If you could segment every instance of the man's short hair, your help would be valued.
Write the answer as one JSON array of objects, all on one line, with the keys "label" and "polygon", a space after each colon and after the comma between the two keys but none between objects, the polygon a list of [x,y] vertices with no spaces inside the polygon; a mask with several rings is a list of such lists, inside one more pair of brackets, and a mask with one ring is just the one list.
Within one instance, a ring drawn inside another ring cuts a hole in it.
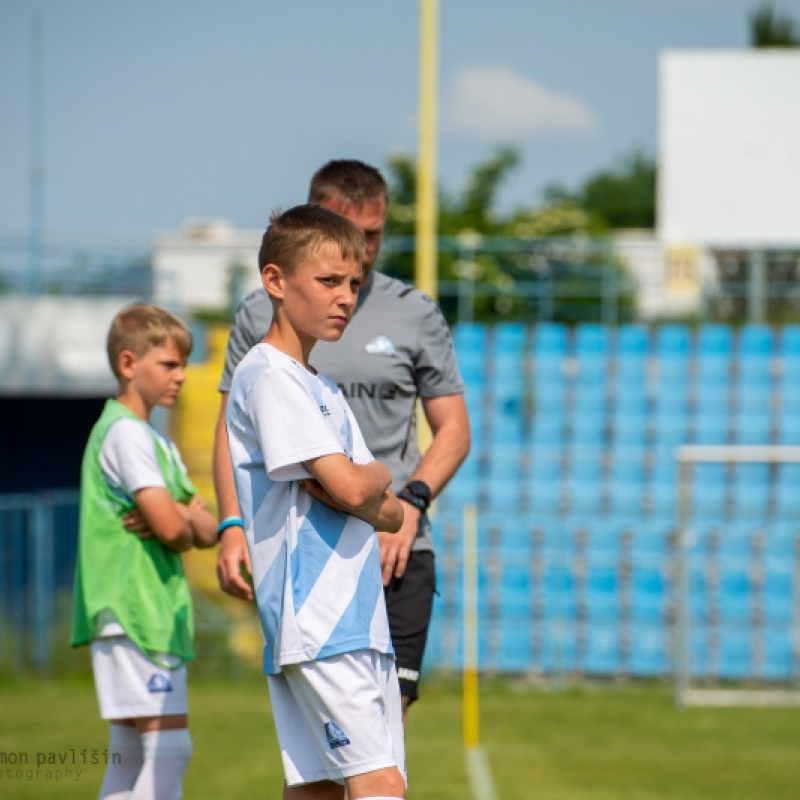
[{"label": "man's short hair", "polygon": [[120,354],[127,349],[138,357],[142,357],[151,349],[165,344],[168,339],[172,339],[183,359],[188,359],[193,345],[192,335],[187,326],[181,319],[165,309],[140,302],[129,305],[118,312],[112,322],[108,333],[106,346],[109,363],[114,374],[119,380],[118,364]]},{"label": "man's short hair", "polygon": [[342,259],[363,262],[365,243],[364,233],[349,219],[320,206],[308,204],[294,207],[285,211],[277,210],[271,215],[270,224],[263,236],[258,258],[260,273],[267,264],[275,264],[285,271],[291,272],[303,257],[313,254],[326,244],[338,247]]},{"label": "man's short hair", "polygon": [[371,201],[380,200],[388,201],[388,190],[386,182],[380,172],[375,168],[357,160],[332,160],[319,169],[312,178],[309,190],[308,203],[319,204],[328,199],[339,198],[358,208]]}]

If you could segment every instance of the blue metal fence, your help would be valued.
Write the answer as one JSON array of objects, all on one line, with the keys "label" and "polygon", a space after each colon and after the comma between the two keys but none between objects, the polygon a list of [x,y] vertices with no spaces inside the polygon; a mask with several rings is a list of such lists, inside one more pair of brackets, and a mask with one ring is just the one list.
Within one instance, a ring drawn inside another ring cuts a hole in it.
[{"label": "blue metal fence", "polygon": [[78,512],[78,490],[60,490],[36,494],[0,495],[0,667],[18,672],[30,669],[45,672],[52,666],[55,627],[59,621],[65,619],[69,611],[60,605],[59,598],[70,594],[77,548]]}]

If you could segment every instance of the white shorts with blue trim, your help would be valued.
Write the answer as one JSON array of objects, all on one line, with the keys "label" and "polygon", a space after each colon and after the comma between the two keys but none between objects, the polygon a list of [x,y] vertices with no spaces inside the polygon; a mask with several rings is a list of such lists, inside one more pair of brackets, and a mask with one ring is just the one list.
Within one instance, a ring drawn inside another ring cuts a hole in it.
[{"label": "white shorts with blue trim", "polygon": [[393,658],[372,650],[360,650],[316,661],[283,666],[280,674],[268,676],[268,684],[287,785],[292,786],[326,780],[341,782],[346,778],[393,766],[406,778],[404,736],[399,685]]},{"label": "white shorts with blue trim", "polygon": [[[112,636],[94,639],[90,645],[95,686],[102,719],[123,719],[156,716],[188,714],[186,668],[185,664],[173,670],[159,665],[147,658],[143,651],[126,636]],[[164,654],[160,657],[162,661],[180,663],[178,658]]]}]

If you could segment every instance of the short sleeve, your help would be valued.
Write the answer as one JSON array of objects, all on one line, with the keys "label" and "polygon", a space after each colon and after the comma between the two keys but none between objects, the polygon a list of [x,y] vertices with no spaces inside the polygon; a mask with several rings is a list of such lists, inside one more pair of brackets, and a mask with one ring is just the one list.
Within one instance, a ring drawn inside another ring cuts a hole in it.
[{"label": "short sleeve", "polygon": [[268,476],[273,481],[295,480],[310,477],[302,462],[313,458],[345,452],[342,443],[324,418],[330,411],[313,394],[301,369],[277,368],[268,371],[255,384],[249,398],[248,411],[261,447]]},{"label": "short sleeve", "polygon": [[253,292],[246,297],[237,310],[227,343],[225,362],[218,390],[225,393],[229,392],[233,374],[240,361],[254,345],[261,341],[269,328],[272,320],[272,305],[268,295],[262,288]]},{"label": "short sleeve", "polygon": [[108,480],[115,486],[120,488],[128,495],[132,497],[135,492],[145,488],[167,488],[159,464],[155,448],[155,443],[146,425],[133,419],[123,418],[114,423],[106,434],[100,454],[101,467]]},{"label": "short sleeve", "polygon": [[424,297],[427,308],[420,322],[418,346],[415,363],[415,381],[420,397],[434,397],[464,393],[464,384],[460,374],[449,328],[438,306],[429,297]]}]

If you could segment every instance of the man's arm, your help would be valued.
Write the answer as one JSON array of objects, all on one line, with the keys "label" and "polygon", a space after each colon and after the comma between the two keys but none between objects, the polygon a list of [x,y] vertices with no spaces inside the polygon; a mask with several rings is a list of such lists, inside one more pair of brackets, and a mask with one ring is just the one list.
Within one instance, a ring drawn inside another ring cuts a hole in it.
[{"label": "man's arm", "polygon": [[[221,536],[217,562],[217,576],[221,589],[229,595],[248,601],[254,600],[252,588],[242,575],[242,567],[249,576],[252,572],[244,529],[240,526],[235,525],[226,528]],[[237,496],[227,439],[226,422],[227,392],[222,392],[219,413],[216,426],[213,454],[213,476],[219,516],[221,520],[230,517],[242,517]]]},{"label": "man's arm", "polygon": [[[432,442],[410,480],[421,480],[430,486],[432,497],[436,497],[444,488],[470,451],[470,426],[463,394],[455,394],[421,399],[423,410],[432,434]],[[403,500],[404,522],[397,534],[379,533],[382,572],[384,585],[388,585],[393,577],[401,578],[406,569],[410,551],[417,533],[420,511]]]}]

